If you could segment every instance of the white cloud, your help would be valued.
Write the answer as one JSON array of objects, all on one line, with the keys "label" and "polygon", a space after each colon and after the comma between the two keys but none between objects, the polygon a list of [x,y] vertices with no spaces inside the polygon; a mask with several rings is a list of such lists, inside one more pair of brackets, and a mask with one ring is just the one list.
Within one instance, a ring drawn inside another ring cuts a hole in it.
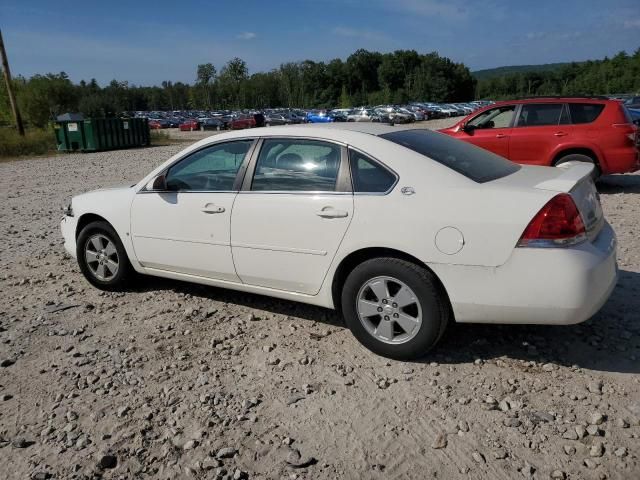
[{"label": "white cloud", "polygon": [[253,32],[242,32],[235,37],[242,40],[251,40],[255,38],[256,38],[257,34]]},{"label": "white cloud", "polygon": [[536,32],[530,32],[526,34],[526,38],[529,40],[568,40],[579,38],[583,35],[583,32],[578,31],[566,32],[543,32],[540,31]]},{"label": "white cloud", "polygon": [[634,19],[628,19],[623,22],[624,28],[629,28],[627,29],[636,28],[640,28],[640,18],[636,18]]},{"label": "white cloud", "polygon": [[333,34],[344,37],[356,38],[360,39],[371,40],[380,40],[385,39],[385,35],[376,32],[348,27],[339,26],[332,29]]},{"label": "white cloud", "polygon": [[437,0],[383,0],[387,7],[396,11],[401,11],[417,16],[442,18],[452,20],[458,20],[468,18],[468,11],[464,5],[451,0],[447,1]]}]

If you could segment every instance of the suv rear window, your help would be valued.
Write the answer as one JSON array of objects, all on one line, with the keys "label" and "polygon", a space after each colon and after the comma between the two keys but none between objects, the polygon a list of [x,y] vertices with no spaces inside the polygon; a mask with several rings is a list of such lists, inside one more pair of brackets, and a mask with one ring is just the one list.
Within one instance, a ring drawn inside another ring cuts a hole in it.
[{"label": "suv rear window", "polygon": [[450,168],[455,171],[476,182],[482,183],[498,179],[509,175],[519,170],[520,166],[484,149],[453,138],[447,135],[426,130],[404,130],[381,135],[382,138],[403,146]]},{"label": "suv rear window", "polygon": [[604,104],[575,103],[569,103],[568,105],[572,123],[575,124],[581,124],[590,123],[596,120],[604,108]]}]

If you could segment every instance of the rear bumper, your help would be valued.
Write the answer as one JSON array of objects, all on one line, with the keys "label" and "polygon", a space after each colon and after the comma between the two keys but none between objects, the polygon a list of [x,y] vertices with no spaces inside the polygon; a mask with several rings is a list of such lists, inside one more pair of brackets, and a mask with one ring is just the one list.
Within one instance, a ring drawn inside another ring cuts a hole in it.
[{"label": "rear bumper", "polygon": [[634,148],[616,149],[615,153],[609,154],[605,157],[606,165],[601,165],[603,168],[603,174],[630,173],[640,170],[640,149]]},{"label": "rear bumper", "polygon": [[587,242],[572,248],[516,248],[508,262],[502,266],[494,268],[461,266],[450,266],[435,268],[449,295],[457,323],[547,324],[573,324],[583,322],[595,314],[607,301],[617,282],[616,243],[615,233],[607,222],[602,230],[593,242]]}]

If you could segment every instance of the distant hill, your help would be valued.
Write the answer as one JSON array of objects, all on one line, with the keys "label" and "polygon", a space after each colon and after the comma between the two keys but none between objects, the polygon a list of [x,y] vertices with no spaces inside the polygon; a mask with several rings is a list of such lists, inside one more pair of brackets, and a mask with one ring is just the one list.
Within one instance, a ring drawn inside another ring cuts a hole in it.
[{"label": "distant hill", "polygon": [[544,72],[557,70],[565,66],[569,65],[569,63],[549,63],[551,64],[529,65],[524,65],[506,66],[489,69],[485,69],[472,72],[472,74],[476,79],[481,80],[517,73],[538,72]]}]

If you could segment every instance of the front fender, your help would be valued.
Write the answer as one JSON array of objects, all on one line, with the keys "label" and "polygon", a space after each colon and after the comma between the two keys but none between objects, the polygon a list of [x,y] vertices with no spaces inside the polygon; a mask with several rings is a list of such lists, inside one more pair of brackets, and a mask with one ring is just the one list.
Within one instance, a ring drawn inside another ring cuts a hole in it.
[{"label": "front fender", "polygon": [[[132,187],[120,188],[98,190],[90,192],[77,196],[72,199],[72,206],[74,215],[77,219],[77,225],[82,224],[82,218],[87,215],[96,215],[101,217],[111,225],[118,235],[123,245],[132,265],[136,270],[140,271],[140,267],[137,261],[133,247],[130,234],[130,212],[132,203],[135,196],[135,189]],[[76,228],[75,234],[76,238],[79,233]]]}]

